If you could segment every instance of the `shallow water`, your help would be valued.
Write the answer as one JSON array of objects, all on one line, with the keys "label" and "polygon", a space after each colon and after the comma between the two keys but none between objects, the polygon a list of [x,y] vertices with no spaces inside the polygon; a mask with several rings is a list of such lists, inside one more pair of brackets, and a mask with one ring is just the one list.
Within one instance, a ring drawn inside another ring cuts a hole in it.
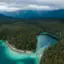
[{"label": "shallow water", "polygon": [[40,59],[39,61],[40,57],[39,59],[40,54],[43,54],[43,52],[45,49],[47,47],[51,44],[55,43],[56,40],[51,38],[52,37],[44,36],[41,35],[37,37],[37,49],[35,53],[29,54],[23,53],[19,53],[14,51],[10,48],[9,48],[5,42],[6,41],[0,40],[0,64],[39,64]]},{"label": "shallow water", "polygon": [[37,35],[37,44],[38,42],[37,46],[37,50],[38,50],[44,47],[48,47],[48,46],[53,44],[56,43],[56,39],[53,38],[49,36],[45,35],[41,36],[43,35],[39,35],[38,37]]},{"label": "shallow water", "polygon": [[37,55],[33,54],[28,55],[30,54],[19,53],[14,51],[8,47],[4,41],[0,41],[0,58],[1,56],[0,60],[0,64],[35,64],[36,62],[35,63],[36,56]]}]

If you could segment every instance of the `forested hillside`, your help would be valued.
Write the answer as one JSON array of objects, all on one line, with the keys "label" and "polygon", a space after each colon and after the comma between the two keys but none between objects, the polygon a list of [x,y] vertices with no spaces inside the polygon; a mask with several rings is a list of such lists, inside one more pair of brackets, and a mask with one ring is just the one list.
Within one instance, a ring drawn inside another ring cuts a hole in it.
[{"label": "forested hillside", "polygon": [[[51,46],[47,49],[44,51],[44,53],[41,58],[40,64],[64,64],[64,21],[62,22],[58,23],[60,24],[56,23],[58,24],[55,23],[54,27],[53,24],[52,24],[51,29],[52,33],[55,32],[55,33],[59,38],[60,39],[56,42],[57,43]],[[56,32],[55,30],[56,28]],[[49,24],[49,26],[50,26],[50,25]],[[52,27],[53,26],[53,29]]]},{"label": "forested hillside", "polygon": [[48,32],[54,35],[59,39],[63,39],[64,37],[64,24],[63,20],[64,22],[63,18],[62,20],[60,19],[56,20],[58,19],[48,19],[34,20],[20,20],[22,19],[16,20],[11,20],[13,21],[12,23],[10,19],[9,21],[5,19],[1,20],[4,21],[6,21],[6,23],[2,22],[0,24],[0,39],[8,40],[9,43],[15,47],[19,49],[28,50],[35,51],[36,50],[36,46],[37,42],[36,38],[38,34],[45,31],[46,32]]},{"label": "forested hillside", "polygon": [[50,47],[45,51],[43,56],[41,58],[40,64],[64,64],[64,40],[63,40],[56,42],[56,44]]}]

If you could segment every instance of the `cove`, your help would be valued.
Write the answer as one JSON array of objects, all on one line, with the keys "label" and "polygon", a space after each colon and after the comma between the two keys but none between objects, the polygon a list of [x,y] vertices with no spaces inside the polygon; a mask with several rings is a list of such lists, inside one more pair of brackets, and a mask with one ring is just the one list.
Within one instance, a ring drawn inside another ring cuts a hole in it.
[{"label": "cove", "polygon": [[36,52],[34,53],[29,54],[25,53],[20,53],[13,50],[6,44],[6,41],[2,40],[0,40],[0,64],[39,64],[40,62],[41,55],[43,55],[45,49],[49,47],[51,45],[56,43],[56,38],[53,37],[48,35],[47,33],[42,33],[44,34],[37,35],[37,45]]}]

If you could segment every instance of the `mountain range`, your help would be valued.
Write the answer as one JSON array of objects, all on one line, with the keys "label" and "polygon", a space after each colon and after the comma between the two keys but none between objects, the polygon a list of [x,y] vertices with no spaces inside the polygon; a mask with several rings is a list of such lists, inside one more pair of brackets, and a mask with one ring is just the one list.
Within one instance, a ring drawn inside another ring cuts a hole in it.
[{"label": "mountain range", "polygon": [[26,19],[35,19],[48,18],[64,18],[64,9],[60,9],[56,10],[21,10],[10,12],[4,12],[6,11],[2,12],[4,11],[0,12],[0,14],[4,14],[3,15],[17,18]]}]

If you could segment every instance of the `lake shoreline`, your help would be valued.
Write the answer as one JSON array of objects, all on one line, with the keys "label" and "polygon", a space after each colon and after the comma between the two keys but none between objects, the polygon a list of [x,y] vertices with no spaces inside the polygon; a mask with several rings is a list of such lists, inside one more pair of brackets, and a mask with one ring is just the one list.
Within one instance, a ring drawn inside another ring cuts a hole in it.
[{"label": "lake shoreline", "polygon": [[9,44],[7,40],[6,39],[6,43],[8,47],[15,51],[19,53],[24,53],[31,54],[33,52],[31,51],[25,50],[21,50],[16,48]]}]

